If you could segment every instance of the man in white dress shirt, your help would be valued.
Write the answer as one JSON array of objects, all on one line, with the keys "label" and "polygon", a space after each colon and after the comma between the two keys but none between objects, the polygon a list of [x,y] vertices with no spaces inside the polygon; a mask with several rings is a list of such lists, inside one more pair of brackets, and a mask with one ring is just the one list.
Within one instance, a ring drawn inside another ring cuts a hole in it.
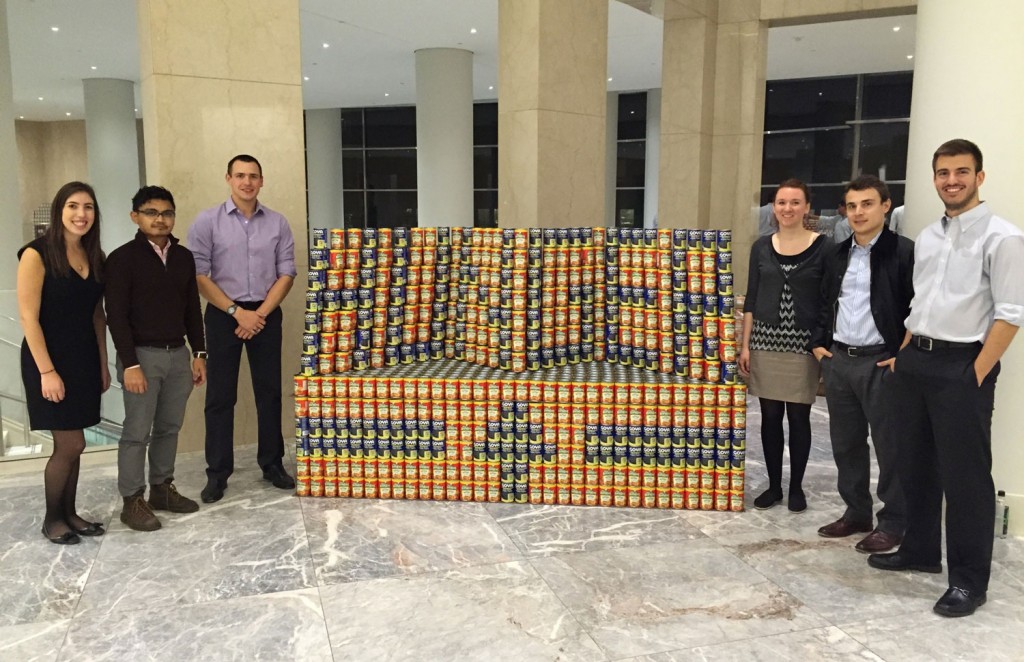
[{"label": "man in white dress shirt", "polygon": [[946,501],[946,552],[949,588],[934,606],[934,612],[947,617],[968,616],[985,603],[992,561],[995,497],[991,468],[991,419],[1000,360],[1024,319],[1024,234],[1015,225],[995,215],[978,195],[985,178],[980,148],[968,140],[956,139],[942,144],[933,156],[934,185],[945,208],[945,216],[923,230],[916,242],[913,297],[904,344],[894,363],[895,409],[901,413],[898,426],[900,473],[907,509],[907,527],[903,543],[895,553],[869,555],[868,564],[882,570],[911,570],[941,573],[941,519],[943,495]]}]

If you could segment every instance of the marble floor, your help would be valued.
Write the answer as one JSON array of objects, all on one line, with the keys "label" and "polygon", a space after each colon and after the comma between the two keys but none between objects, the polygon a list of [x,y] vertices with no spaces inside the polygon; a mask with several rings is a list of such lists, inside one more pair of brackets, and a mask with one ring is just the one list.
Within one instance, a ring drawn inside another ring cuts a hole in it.
[{"label": "marble floor", "polygon": [[[488,660],[619,660],[671,662],[677,660],[1021,660],[1024,642],[1024,539],[997,540],[989,603],[971,618],[950,620],[933,615],[930,607],[945,589],[945,576],[872,571],[849,540],[825,540],[814,531],[841,513],[827,436],[827,414],[821,402],[814,409],[815,444],[805,483],[810,508],[795,515],[782,506],[759,512],[749,505],[764,483],[755,403],[749,413],[747,512],[735,513],[295,498],[264,483],[253,462],[254,448],[236,453],[246,466],[232,477],[225,499],[192,515],[163,515],[164,529],[137,534],[120,524],[114,465],[83,466],[79,501],[83,512],[108,523],[108,535],[69,547],[51,546],[40,535],[42,489],[40,472],[0,475],[0,660]],[[197,498],[204,481],[201,453],[180,456],[177,483],[183,493]]]}]

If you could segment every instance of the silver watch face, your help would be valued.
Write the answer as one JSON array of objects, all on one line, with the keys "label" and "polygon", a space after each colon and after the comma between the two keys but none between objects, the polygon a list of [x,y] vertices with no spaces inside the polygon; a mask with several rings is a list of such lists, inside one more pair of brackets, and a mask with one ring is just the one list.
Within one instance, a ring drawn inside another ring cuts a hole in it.
[{"label": "silver watch face", "polygon": [[228,315],[234,315],[237,309],[237,305],[232,304],[234,305],[229,306],[226,311]]}]

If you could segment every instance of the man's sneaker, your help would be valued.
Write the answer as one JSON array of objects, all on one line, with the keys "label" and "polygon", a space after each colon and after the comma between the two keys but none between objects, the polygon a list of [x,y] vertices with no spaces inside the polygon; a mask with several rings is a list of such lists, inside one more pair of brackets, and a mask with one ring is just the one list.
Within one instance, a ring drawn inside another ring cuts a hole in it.
[{"label": "man's sneaker", "polygon": [[127,497],[123,497],[124,501],[123,509],[120,516],[120,520],[130,528],[139,531],[153,531],[161,528],[161,524],[159,520],[152,511],[141,493]]}]

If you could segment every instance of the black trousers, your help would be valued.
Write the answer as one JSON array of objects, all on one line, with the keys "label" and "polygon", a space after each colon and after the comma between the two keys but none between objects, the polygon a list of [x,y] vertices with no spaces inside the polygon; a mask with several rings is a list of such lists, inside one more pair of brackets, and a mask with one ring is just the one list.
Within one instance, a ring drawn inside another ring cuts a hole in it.
[{"label": "black trousers", "polygon": [[871,453],[868,443],[869,431],[878,464],[877,496],[883,505],[877,516],[879,530],[899,536],[904,534],[906,523],[904,499],[897,472],[899,438],[894,434],[892,416],[892,382],[894,378],[888,368],[878,367],[875,363],[888,357],[883,352],[872,356],[852,357],[833,344],[833,357],[821,360],[830,419],[830,433],[833,452],[838,471],[837,489],[846,506],[844,517],[853,522],[871,525],[874,520],[872,496],[870,491]]},{"label": "black trousers", "polygon": [[[283,452],[281,375],[282,315],[280,307],[268,315],[264,329],[249,340],[242,340],[234,334],[237,324],[234,318],[213,306],[207,306],[205,317],[208,352],[208,379],[205,404],[206,437],[205,444],[208,478],[224,482],[233,472],[234,409],[237,399],[237,385],[242,349],[246,351],[252,379],[257,415],[258,438],[257,463],[262,468],[281,464]],[[253,311],[263,302],[237,302],[240,307]]]},{"label": "black trousers", "polygon": [[973,366],[980,349],[980,343],[977,347],[924,351],[910,344],[899,353],[895,364],[894,401],[899,414],[896,418],[899,443],[899,473],[907,507],[907,528],[900,552],[916,562],[931,564],[941,561],[941,516],[943,495],[946,501],[946,551],[949,585],[984,592],[989,582],[993,545],[995,497],[992,475],[991,424],[996,380],[1000,367],[997,363],[979,388]]}]

